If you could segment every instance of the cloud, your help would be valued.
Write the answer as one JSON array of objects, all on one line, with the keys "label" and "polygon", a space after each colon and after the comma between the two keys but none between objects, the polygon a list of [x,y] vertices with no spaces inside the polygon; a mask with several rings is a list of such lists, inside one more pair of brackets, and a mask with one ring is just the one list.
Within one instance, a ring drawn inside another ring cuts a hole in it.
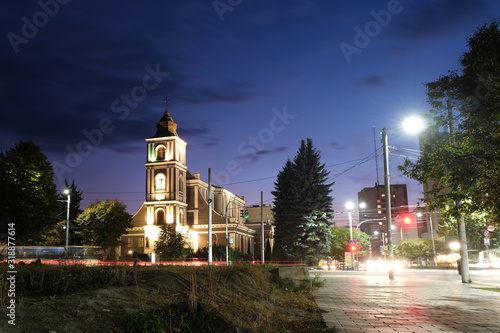
[{"label": "cloud", "polygon": [[442,1],[424,1],[414,2],[405,5],[405,8],[401,15],[404,19],[397,20],[391,28],[401,37],[410,40],[423,39],[429,37],[435,37],[442,34],[450,32],[454,32],[456,26],[465,20],[469,20],[487,8],[485,1],[451,0],[444,0]]},{"label": "cloud", "polygon": [[253,163],[257,161],[264,156],[269,155],[280,154],[289,150],[289,147],[283,146],[265,150],[253,150],[254,153],[252,154],[245,155],[236,157],[236,159],[240,159],[242,158],[249,162],[249,163]]},{"label": "cloud", "polygon": [[348,147],[339,143],[335,142],[331,142],[329,145],[332,149],[339,150],[347,150],[348,148]]}]

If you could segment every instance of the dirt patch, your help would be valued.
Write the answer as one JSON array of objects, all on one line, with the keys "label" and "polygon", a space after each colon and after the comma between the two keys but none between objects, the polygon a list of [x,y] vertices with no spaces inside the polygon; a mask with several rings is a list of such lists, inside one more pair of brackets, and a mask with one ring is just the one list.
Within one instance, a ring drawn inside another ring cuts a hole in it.
[{"label": "dirt patch", "polygon": [[[179,266],[139,267],[135,273],[131,267],[117,269],[117,276],[107,281],[108,287],[59,295],[31,297],[26,286],[16,308],[16,326],[7,324],[8,317],[0,322],[0,332],[50,332],[54,333],[71,332],[76,333],[83,332],[233,332],[333,332],[326,328],[313,298],[312,290],[297,290],[285,281],[276,278],[270,273],[273,267],[244,265],[225,267],[183,267]],[[155,331],[153,327],[161,327]]]}]

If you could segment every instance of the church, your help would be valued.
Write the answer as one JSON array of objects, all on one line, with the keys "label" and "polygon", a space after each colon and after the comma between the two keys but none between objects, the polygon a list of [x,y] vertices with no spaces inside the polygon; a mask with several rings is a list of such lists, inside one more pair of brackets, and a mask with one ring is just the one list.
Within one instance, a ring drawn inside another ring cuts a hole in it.
[{"label": "church", "polygon": [[[122,237],[122,245],[120,251],[121,258],[130,257],[131,253],[153,255],[156,241],[164,224],[175,224],[176,230],[186,236],[190,247],[195,251],[201,248],[208,247],[208,218],[209,214],[208,193],[208,183],[201,180],[199,172],[193,174],[187,169],[186,142],[181,139],[177,133],[177,125],[173,120],[167,108],[163,116],[156,125],[156,133],[151,137],[146,139],[146,157],[145,170],[146,188],[145,201],[132,219],[132,225]],[[230,247],[243,253],[252,255],[256,253],[260,256],[259,249],[254,244],[260,243],[260,225],[249,223],[240,215],[240,210],[244,209],[246,202],[244,196],[238,196],[221,187],[212,185],[212,245],[226,245],[226,208],[228,219],[228,235],[230,239]],[[267,232],[267,239],[272,233]]]}]

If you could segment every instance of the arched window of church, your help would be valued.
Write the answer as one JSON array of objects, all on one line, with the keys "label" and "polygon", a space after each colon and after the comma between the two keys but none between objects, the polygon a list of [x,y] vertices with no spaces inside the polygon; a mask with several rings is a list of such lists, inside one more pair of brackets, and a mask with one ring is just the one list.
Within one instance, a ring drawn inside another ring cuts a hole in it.
[{"label": "arched window of church", "polygon": [[182,151],[179,151],[179,162],[183,163],[183,156],[184,158]]},{"label": "arched window of church", "polygon": [[156,223],[157,225],[161,225],[165,224],[165,213],[163,209],[158,209],[156,213]]},{"label": "arched window of church", "polygon": [[179,176],[179,181],[178,183],[179,187],[179,191],[182,192],[184,191],[184,187],[183,176],[181,176],[183,175]]},{"label": "arched window of church", "polygon": [[180,225],[184,225],[184,213],[183,209],[180,209],[179,214],[179,223]]},{"label": "arched window of church", "polygon": [[165,190],[166,187],[165,186],[166,178],[164,174],[160,173],[155,176],[155,190]]},{"label": "arched window of church", "polygon": [[160,160],[165,160],[165,147],[161,146],[157,148],[156,156],[157,158],[155,159]]}]

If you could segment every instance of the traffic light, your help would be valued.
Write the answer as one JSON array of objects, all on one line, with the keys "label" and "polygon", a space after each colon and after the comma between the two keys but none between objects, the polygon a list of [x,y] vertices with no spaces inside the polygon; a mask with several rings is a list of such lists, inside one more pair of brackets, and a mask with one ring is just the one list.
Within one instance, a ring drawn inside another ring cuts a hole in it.
[{"label": "traffic light", "polygon": [[412,221],[411,217],[410,215],[407,215],[403,216],[403,222],[405,225],[409,225]]},{"label": "traffic light", "polygon": [[242,217],[243,219],[244,215],[244,210],[240,210],[240,217]]},{"label": "traffic light", "polygon": [[356,243],[352,242],[354,243],[349,244],[349,251],[353,253],[355,253],[359,251],[359,245],[358,247],[357,243]]},{"label": "traffic light", "polygon": [[244,216],[242,216],[246,219],[248,219],[249,216],[248,211],[249,210],[245,210],[244,212]]},{"label": "traffic light", "polygon": [[242,210],[244,209],[240,210],[240,217],[245,218],[243,219],[247,219],[249,217],[248,210]]}]

